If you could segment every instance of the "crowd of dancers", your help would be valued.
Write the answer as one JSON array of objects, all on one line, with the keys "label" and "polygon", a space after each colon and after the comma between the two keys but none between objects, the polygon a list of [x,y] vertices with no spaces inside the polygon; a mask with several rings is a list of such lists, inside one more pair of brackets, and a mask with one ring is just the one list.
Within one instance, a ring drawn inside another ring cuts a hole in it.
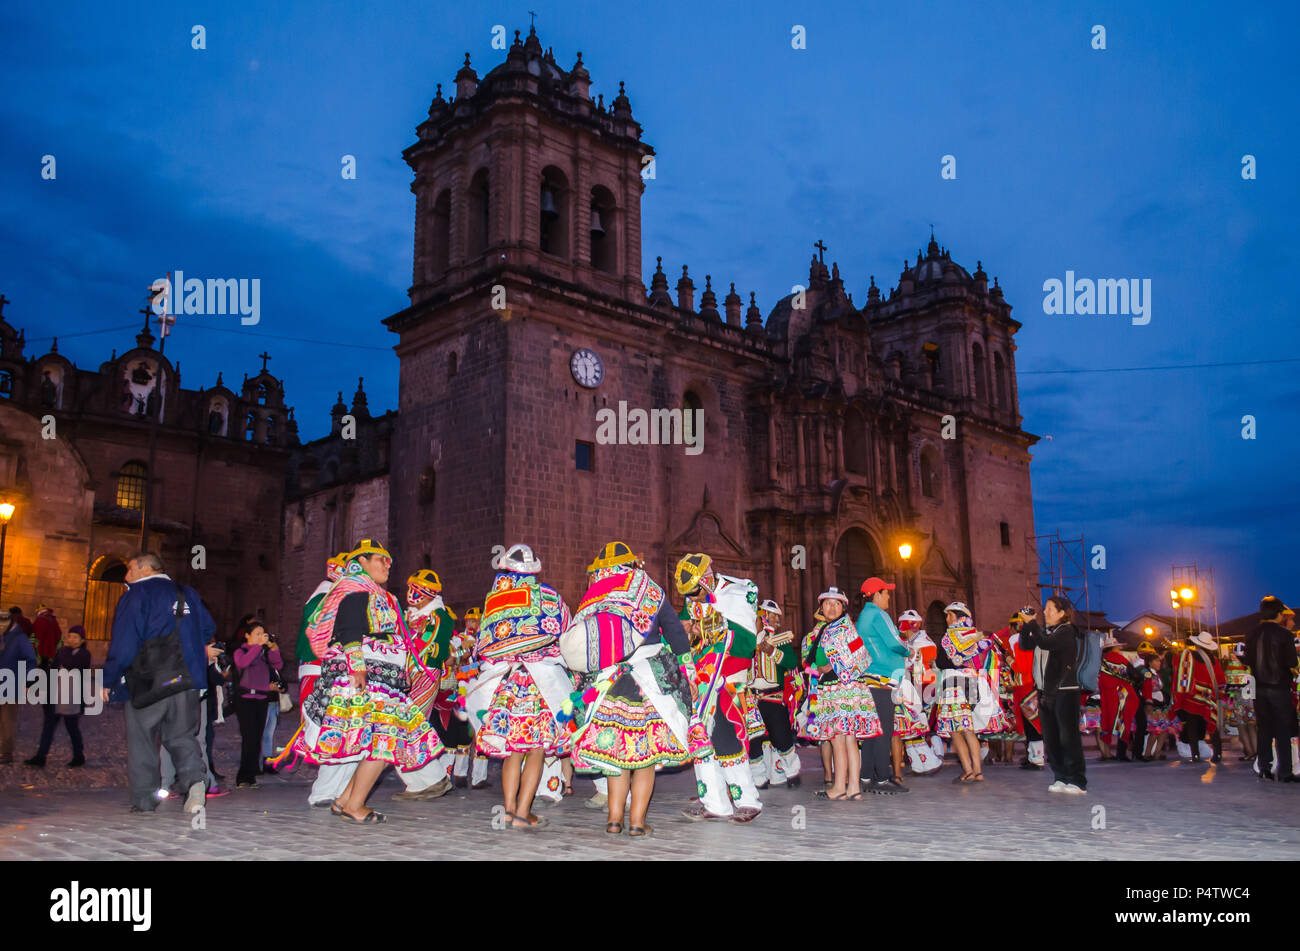
[{"label": "crowd of dancers", "polygon": [[[761,790],[801,785],[799,743],[819,746],[826,782],[813,795],[838,802],[905,793],[904,770],[923,775],[939,769],[949,749],[960,765],[954,784],[982,784],[984,758],[1010,763],[1017,743],[1025,742],[1023,769],[1053,768],[1055,792],[1082,793],[1086,789],[1080,731],[1085,655],[1065,598],[1049,598],[1040,623],[1036,607],[1025,607],[994,633],[980,631],[966,603],[947,604],[945,630],[933,638],[914,609],[890,617],[894,585],[873,577],[862,582],[863,608],[852,619],[848,594],[833,587],[819,595],[811,629],[800,639],[773,600],[761,600],[754,582],[716,572],[708,554],[690,553],[677,563],[671,582],[685,606],[679,611],[625,543],[609,542],[587,568],[588,587],[574,611],[541,577],[542,563],[528,545],[516,544],[493,561],[496,575],[482,605],[459,622],[443,602],[439,576],[426,568],[407,579],[405,609],[386,587],[392,559],[382,546],[366,539],[354,550],[329,559],[326,577],[305,608],[299,641],[301,724],[285,754],[320,766],[310,799],[346,821],[368,824],[386,821],[365,802],[385,767],[394,765],[407,789],[395,799],[435,799],[454,786],[487,786],[487,758],[501,760],[499,828],[537,830],[548,823],[532,811],[537,796],[556,799],[572,792],[575,774],[596,780],[591,804],[607,808],[606,833],[649,836],[646,816],[658,769],[693,767],[698,792],[683,812],[689,819],[750,822],[762,813]],[[1157,663],[1120,667],[1123,658],[1111,650],[1101,664],[1099,731],[1132,743],[1132,711],[1142,704],[1157,734],[1167,729]],[[1180,675],[1197,698],[1195,663]]]},{"label": "crowd of dancers", "polygon": [[894,585],[869,577],[860,587],[866,603],[854,620],[847,595],[833,586],[819,596],[811,630],[799,639],[775,602],[761,599],[755,583],[716,572],[708,554],[688,554],[676,566],[672,583],[685,605],[679,612],[627,544],[611,541],[588,566],[588,588],[573,612],[554,588],[541,582],[542,563],[528,545],[515,545],[494,561],[496,575],[482,605],[459,622],[442,601],[440,578],[427,568],[408,578],[405,609],[386,587],[392,559],[382,546],[366,539],[354,550],[329,559],[324,580],[305,607],[299,641],[301,724],[285,754],[320,766],[310,799],[346,820],[368,824],[386,821],[365,802],[385,767],[395,765],[406,788],[396,799],[434,799],[454,786],[487,786],[487,758],[501,760],[502,828],[539,829],[547,822],[532,811],[536,796],[558,799],[572,790],[574,773],[596,781],[592,803],[606,806],[609,834],[649,835],[646,816],[657,769],[692,766],[698,793],[683,813],[690,819],[748,823],[761,814],[764,788],[801,785],[799,743],[819,745],[827,782],[813,794],[837,802],[906,792],[902,772],[927,773],[941,767],[945,742],[957,754],[962,785],[983,782],[981,738],[997,740],[1001,754],[1025,732],[1014,631],[983,634],[963,602],[948,604],[946,629],[935,643],[915,611],[903,611],[896,625],[889,612]]}]

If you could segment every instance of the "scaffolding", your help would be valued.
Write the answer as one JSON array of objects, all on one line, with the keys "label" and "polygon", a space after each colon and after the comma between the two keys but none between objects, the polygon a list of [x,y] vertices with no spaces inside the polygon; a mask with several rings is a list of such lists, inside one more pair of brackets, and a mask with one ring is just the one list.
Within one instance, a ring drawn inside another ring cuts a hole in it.
[{"label": "scaffolding", "polygon": [[[1171,597],[1189,587],[1194,595],[1189,602],[1180,596],[1177,600],[1178,606],[1175,610],[1176,636],[1187,637],[1199,631],[1208,629],[1212,622],[1215,642],[1219,643],[1219,621],[1213,568],[1201,569],[1197,563],[1187,565],[1171,565]],[[1179,622],[1186,622],[1186,631],[1181,630]]]},{"label": "scaffolding", "polygon": [[1040,596],[1045,592],[1067,598],[1077,612],[1082,612],[1091,619],[1090,597],[1086,550],[1082,536],[1076,539],[1061,539],[1058,531],[1047,535],[1034,536],[1033,540],[1038,559],[1039,570],[1038,585]]}]

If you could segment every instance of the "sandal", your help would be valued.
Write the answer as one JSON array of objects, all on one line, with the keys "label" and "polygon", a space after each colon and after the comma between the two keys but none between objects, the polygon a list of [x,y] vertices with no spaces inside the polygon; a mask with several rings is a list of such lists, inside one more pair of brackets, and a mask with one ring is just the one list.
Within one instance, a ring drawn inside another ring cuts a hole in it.
[{"label": "sandal", "polygon": [[623,827],[621,823],[616,823],[611,821],[606,824],[605,829],[606,834],[614,835],[618,835],[622,833]]},{"label": "sandal", "polygon": [[629,826],[629,837],[649,837],[652,831],[652,829],[648,824],[643,826]]},{"label": "sandal", "polygon": [[963,773],[953,780],[953,784],[967,784],[973,781],[974,773]]},{"label": "sandal", "polygon": [[861,801],[864,797],[862,792],[858,792],[853,794],[845,796],[841,801]]},{"label": "sandal", "polygon": [[528,824],[524,826],[513,825],[513,821],[509,828],[518,829],[524,831],[532,831],[544,828],[550,824],[548,819],[531,815],[526,817],[517,815],[511,817],[515,821],[523,821]]},{"label": "sandal", "polygon": [[573,785],[569,784],[564,784],[562,791],[562,796],[567,797],[572,796],[574,793]]},{"label": "sandal", "polygon": [[338,805],[338,800],[333,800],[329,805],[330,813],[336,817],[340,817],[344,815],[342,808]]},{"label": "sandal", "polygon": [[387,816],[372,809],[368,814],[363,817],[359,818],[347,812],[339,812],[339,817],[351,822],[358,824],[381,824],[387,822]]}]

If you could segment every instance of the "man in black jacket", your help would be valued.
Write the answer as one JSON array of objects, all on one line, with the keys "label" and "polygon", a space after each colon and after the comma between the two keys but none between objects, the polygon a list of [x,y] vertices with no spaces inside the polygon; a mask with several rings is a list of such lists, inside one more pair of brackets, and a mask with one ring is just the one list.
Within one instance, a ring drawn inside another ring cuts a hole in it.
[{"label": "man in black jacket", "polygon": [[1279,782],[1298,782],[1300,778],[1295,776],[1291,752],[1291,738],[1297,735],[1297,713],[1291,701],[1291,683],[1299,660],[1292,635],[1279,621],[1286,607],[1278,598],[1267,595],[1260,604],[1261,624],[1247,635],[1245,642],[1245,661],[1256,681],[1255,709],[1257,721],[1259,774],[1262,779],[1273,779],[1273,748],[1276,741],[1278,760],[1276,777]]},{"label": "man in black jacket", "polygon": [[1079,727],[1080,693],[1077,676],[1079,633],[1072,623],[1073,608],[1067,598],[1053,595],[1046,603],[1043,612],[1046,629],[1041,627],[1032,608],[1021,613],[1027,618],[1021,630],[1021,646],[1048,650],[1048,657],[1040,686],[1040,719],[1046,756],[1055,778],[1048,791],[1076,794],[1085,794],[1087,784],[1082,743]]}]

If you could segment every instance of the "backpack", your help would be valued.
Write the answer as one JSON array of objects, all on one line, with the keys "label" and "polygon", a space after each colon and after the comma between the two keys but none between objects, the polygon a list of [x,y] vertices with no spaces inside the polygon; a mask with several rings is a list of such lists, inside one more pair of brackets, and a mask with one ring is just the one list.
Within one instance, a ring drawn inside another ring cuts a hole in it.
[{"label": "backpack", "polygon": [[1078,684],[1082,690],[1093,693],[1099,690],[1099,676],[1102,654],[1100,633],[1095,631],[1082,631],[1076,666]]},{"label": "backpack", "polygon": [[186,609],[185,595],[181,585],[176,584],[177,599],[174,608],[174,627],[169,633],[148,639],[141,643],[132,664],[124,674],[132,708],[141,709],[175,694],[197,689],[185,658],[180,632],[181,623]]}]

